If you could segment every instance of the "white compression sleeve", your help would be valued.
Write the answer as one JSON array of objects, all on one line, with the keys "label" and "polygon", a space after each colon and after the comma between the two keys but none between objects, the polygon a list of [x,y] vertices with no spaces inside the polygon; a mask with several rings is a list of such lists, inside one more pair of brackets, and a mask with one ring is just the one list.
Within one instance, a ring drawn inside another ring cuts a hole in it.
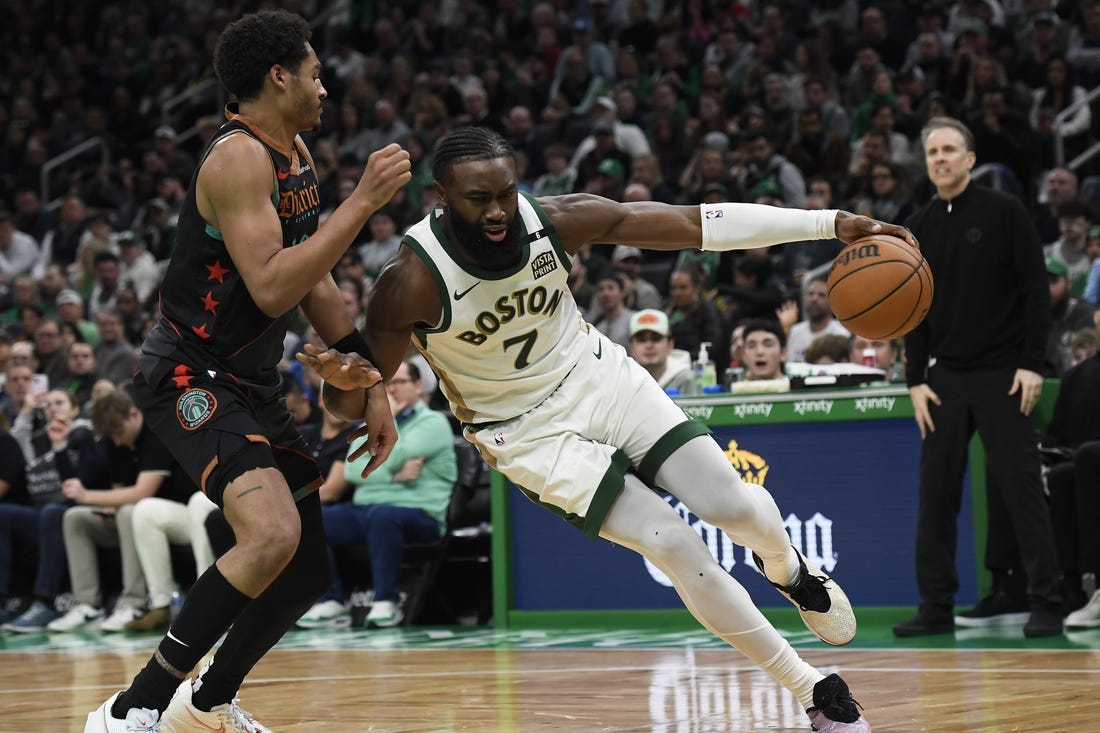
[{"label": "white compression sleeve", "polygon": [[811,210],[791,209],[759,204],[730,203],[700,204],[702,235],[701,250],[718,251],[749,249],[795,241],[836,238],[835,223],[837,210]]},{"label": "white compression sleeve", "polygon": [[716,636],[737,649],[795,695],[804,709],[813,705],[813,686],[825,676],[801,659],[789,643],[765,618],[744,588],[714,560],[700,536],[661,498],[633,475],[626,475],[622,492],[609,513],[600,532],[604,538],[640,553],[665,574],[693,616]]}]

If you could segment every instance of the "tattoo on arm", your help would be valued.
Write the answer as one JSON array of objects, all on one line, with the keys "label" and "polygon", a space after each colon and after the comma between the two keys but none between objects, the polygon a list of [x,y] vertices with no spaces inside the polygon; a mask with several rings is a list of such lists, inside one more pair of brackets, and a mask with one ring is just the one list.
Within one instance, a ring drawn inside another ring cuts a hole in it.
[{"label": "tattoo on arm", "polygon": [[246,495],[258,490],[262,489],[264,487],[261,485],[257,485],[243,490],[238,494],[238,499],[243,497]]}]

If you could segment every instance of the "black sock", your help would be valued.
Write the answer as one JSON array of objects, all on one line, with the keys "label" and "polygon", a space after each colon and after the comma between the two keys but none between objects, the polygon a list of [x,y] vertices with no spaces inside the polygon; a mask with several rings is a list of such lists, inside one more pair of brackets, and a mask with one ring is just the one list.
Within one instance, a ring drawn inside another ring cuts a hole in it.
[{"label": "black sock", "polygon": [[207,711],[236,697],[244,679],[254,666],[294,623],[330,585],[332,581],[318,495],[314,492],[297,503],[301,518],[302,533],[296,553],[287,566],[262,594],[241,613],[223,641],[203,679],[203,683],[194,693],[192,701],[196,708]]},{"label": "black sock", "polygon": [[130,708],[146,708],[164,711],[177,688],[252,600],[229,583],[215,564],[208,568],[192,587],[178,616],[152,658],[134,680],[128,690],[120,694],[112,709],[112,717],[122,719]]}]

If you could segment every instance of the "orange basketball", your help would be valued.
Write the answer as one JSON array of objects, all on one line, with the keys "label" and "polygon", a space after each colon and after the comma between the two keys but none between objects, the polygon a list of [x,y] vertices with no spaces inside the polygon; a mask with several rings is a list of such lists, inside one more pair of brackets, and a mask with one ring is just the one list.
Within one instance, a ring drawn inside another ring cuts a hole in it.
[{"label": "orange basketball", "polygon": [[934,286],[930,268],[920,252],[912,248],[902,239],[888,235],[872,235],[858,240],[846,246],[835,258],[827,279],[828,299],[835,317],[852,333],[873,340],[886,340],[902,336],[917,326],[925,317],[932,301]]}]

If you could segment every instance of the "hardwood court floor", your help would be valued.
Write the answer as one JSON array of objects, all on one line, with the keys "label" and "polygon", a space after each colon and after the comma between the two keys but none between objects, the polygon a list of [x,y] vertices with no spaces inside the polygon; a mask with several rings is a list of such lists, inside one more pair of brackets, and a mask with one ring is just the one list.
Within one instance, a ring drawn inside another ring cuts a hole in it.
[{"label": "hardwood court floor", "polygon": [[[612,631],[549,631],[495,632],[489,628],[364,631],[293,632],[259,665],[242,691],[242,704],[277,733],[316,731],[390,733],[498,733],[560,731],[567,733],[748,733],[809,731],[807,719],[791,695],[733,651],[714,643],[706,632]],[[841,671],[864,707],[876,733],[964,731],[1064,733],[1095,729],[1100,710],[1100,631],[1053,649],[1020,640],[987,638],[979,644],[947,638],[943,649],[894,645],[872,631],[864,648],[831,649],[796,638],[802,656],[825,671]],[[160,638],[153,635],[105,636],[91,632],[53,637],[0,637],[0,733],[28,733],[41,730],[82,731],[85,715],[128,681]]]}]

